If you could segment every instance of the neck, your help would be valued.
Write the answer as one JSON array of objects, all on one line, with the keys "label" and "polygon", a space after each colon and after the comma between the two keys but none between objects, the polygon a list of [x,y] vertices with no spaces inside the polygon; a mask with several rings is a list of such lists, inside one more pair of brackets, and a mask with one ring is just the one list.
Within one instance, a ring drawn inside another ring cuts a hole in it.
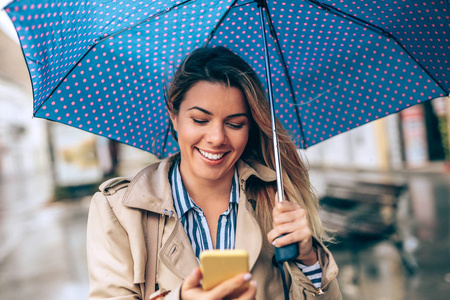
[{"label": "neck", "polygon": [[230,174],[225,177],[215,181],[203,180],[189,176],[183,176],[181,169],[180,171],[184,185],[186,189],[190,196],[194,201],[200,208],[204,209],[210,206],[215,206],[218,208],[225,208],[224,212],[228,206],[234,172],[230,172]]}]

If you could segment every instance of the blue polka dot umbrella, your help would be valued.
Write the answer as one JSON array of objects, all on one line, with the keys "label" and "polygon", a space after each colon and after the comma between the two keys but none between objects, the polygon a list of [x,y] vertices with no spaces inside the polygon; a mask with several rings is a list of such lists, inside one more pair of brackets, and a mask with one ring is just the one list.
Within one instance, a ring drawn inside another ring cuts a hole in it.
[{"label": "blue polka dot umbrella", "polygon": [[[164,91],[183,58],[198,47],[221,45],[231,49],[248,61],[267,85],[265,56],[268,60],[275,113],[300,147],[305,148],[338,134],[424,101],[450,94],[450,6],[448,0],[356,0],[288,1],[210,0],[186,1],[164,0],[44,0],[38,1],[24,0],[11,2],[6,9],[16,28],[28,67],[33,87],[35,116],[63,123],[149,151],[161,157],[176,152],[178,147],[168,131],[168,116],[164,102]],[[267,38],[267,56],[262,31]]]}]

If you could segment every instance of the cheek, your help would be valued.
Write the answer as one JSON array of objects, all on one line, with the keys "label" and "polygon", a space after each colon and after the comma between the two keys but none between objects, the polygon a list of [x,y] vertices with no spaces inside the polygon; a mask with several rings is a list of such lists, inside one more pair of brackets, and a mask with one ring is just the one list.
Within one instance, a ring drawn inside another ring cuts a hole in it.
[{"label": "cheek", "polygon": [[180,142],[182,141],[187,143],[190,142],[194,142],[198,139],[201,134],[199,130],[193,126],[192,125],[191,123],[184,122],[179,120],[178,125],[178,131],[177,131],[179,143]]},{"label": "cheek", "polygon": [[236,135],[235,142],[236,140],[235,147],[238,148],[239,148],[241,152],[243,151],[247,144],[249,135],[249,134],[248,130],[246,133],[242,133],[237,136]]}]

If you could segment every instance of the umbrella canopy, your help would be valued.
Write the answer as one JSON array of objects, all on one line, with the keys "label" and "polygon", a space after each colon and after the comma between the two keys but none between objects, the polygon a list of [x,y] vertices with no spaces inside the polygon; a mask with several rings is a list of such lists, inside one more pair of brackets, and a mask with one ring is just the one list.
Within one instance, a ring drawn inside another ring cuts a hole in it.
[{"label": "umbrella canopy", "polygon": [[[221,45],[232,50],[248,61],[265,83],[264,49],[257,1],[233,0],[212,1],[208,0],[189,1],[153,0],[37,1],[23,0],[10,3],[6,9],[16,28],[29,69],[34,91],[34,116],[63,123],[149,151],[159,156],[165,156],[177,151],[177,146],[168,129],[169,120],[164,101],[164,93],[177,67],[186,55],[199,47]],[[342,1],[285,0],[268,2],[266,14],[269,54],[272,76],[275,111],[300,147],[305,148],[340,133],[411,106],[450,93],[450,5],[448,0],[433,1],[403,0]]]}]

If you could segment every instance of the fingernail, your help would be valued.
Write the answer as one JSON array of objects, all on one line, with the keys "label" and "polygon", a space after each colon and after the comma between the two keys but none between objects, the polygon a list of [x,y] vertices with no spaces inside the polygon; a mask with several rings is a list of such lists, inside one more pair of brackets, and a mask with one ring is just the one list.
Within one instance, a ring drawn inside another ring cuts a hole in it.
[{"label": "fingernail", "polygon": [[254,279],[253,283],[256,288],[257,286],[257,281],[255,280]]},{"label": "fingernail", "polygon": [[245,281],[247,281],[251,280],[252,276],[250,273],[246,273],[243,278],[244,278]]},{"label": "fingernail", "polygon": [[276,246],[276,242],[275,239],[272,243],[273,246]]}]

